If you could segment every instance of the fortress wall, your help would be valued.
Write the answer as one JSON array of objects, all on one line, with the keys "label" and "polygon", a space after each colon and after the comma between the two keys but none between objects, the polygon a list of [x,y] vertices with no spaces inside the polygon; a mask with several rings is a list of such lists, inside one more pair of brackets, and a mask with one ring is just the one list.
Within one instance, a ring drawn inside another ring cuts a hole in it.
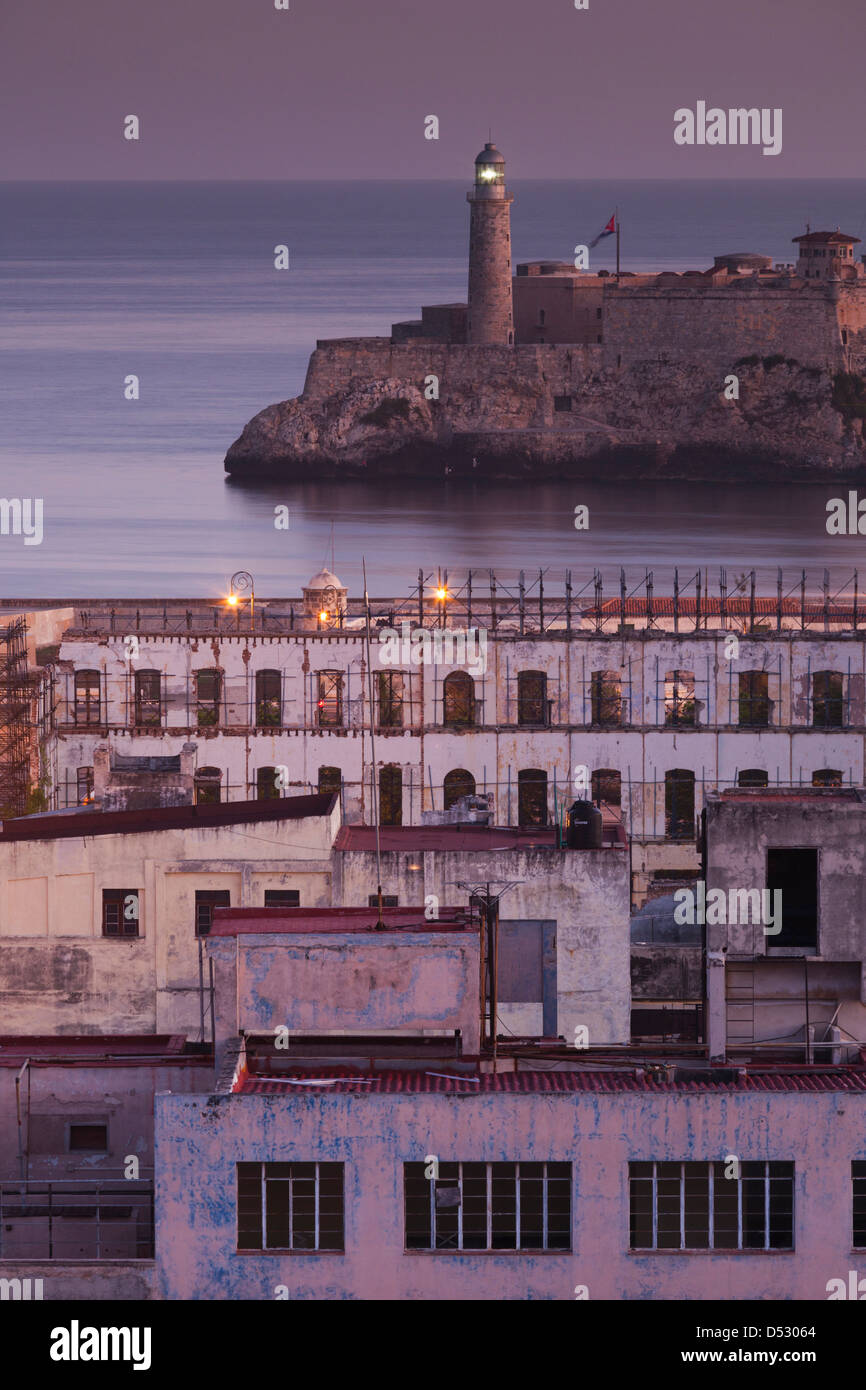
[{"label": "fortress wall", "polygon": [[782,354],[806,365],[839,366],[842,362],[842,349],[835,305],[826,294],[807,289],[744,289],[612,289],[605,294],[604,317],[604,340],[606,364],[613,366],[662,357],[686,358],[694,362],[728,369],[740,356]]},{"label": "fortress wall", "polygon": [[319,400],[372,380],[388,378],[414,382],[421,391],[427,375],[439,376],[441,394],[448,388],[475,393],[488,382],[501,391],[504,377],[511,381],[539,382],[550,394],[563,394],[580,384],[587,374],[601,367],[603,347],[595,345],[520,345],[515,347],[440,343],[429,339],[394,344],[387,338],[320,340],[310,360],[303,395],[306,400]]}]

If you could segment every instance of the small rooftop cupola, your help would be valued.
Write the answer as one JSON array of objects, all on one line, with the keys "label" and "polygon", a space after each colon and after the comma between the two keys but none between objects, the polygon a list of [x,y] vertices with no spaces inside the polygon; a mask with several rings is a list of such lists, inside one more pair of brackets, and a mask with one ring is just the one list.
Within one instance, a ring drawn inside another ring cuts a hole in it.
[{"label": "small rooftop cupola", "polygon": [[347,597],[348,591],[337,576],[327,569],[323,569],[313,576],[303,590],[303,609],[305,619],[310,620],[305,626],[322,629],[340,624],[347,612]]}]

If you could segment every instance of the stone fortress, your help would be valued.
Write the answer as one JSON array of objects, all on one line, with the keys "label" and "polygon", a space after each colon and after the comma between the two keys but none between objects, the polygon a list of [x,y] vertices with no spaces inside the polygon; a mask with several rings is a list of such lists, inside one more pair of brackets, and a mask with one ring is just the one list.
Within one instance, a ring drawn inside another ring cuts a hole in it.
[{"label": "stone fortress", "polygon": [[810,231],[795,238],[797,262],[773,265],[770,257],[752,253],[720,254],[708,270],[649,274],[594,272],[556,261],[523,262],[512,277],[510,206],[503,155],[489,142],[477,157],[470,206],[468,303],[424,306],[419,320],[393,324],[391,336],[318,341],[300,398],[270,406],[253,419],[227,453],[225,468],[232,473],[276,472],[285,477],[368,476],[373,472],[428,476],[432,467],[474,476],[592,476],[603,458],[621,476],[716,478],[721,464],[732,477],[859,476],[865,465],[866,265],[854,255],[859,239],[839,231]]}]

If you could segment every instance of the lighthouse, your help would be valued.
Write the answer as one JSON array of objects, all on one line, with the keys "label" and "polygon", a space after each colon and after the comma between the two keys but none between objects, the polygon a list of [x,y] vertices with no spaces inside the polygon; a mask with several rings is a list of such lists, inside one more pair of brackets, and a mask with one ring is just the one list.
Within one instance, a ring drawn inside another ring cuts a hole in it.
[{"label": "lighthouse", "polygon": [[505,158],[489,141],[475,160],[475,184],[467,199],[470,205],[470,232],[467,343],[512,346],[514,341],[511,262],[510,205],[513,199],[505,188]]}]

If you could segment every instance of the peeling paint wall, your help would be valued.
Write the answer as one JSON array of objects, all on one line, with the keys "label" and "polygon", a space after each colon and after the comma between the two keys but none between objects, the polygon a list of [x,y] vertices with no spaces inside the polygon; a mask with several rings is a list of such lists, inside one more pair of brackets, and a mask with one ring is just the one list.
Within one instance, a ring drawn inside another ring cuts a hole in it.
[{"label": "peeling paint wall", "polygon": [[[851,1267],[866,1275],[866,1253],[851,1251],[851,1160],[866,1158],[866,1098],[854,1094],[645,1093],[489,1094],[467,1097],[419,1094],[187,1097],[157,1098],[157,1241],[160,1298],[273,1299],[278,1285],[286,1285],[291,1299],[574,1300],[575,1285],[587,1285],[590,1300],[824,1299],[830,1278],[846,1278]],[[573,1164],[572,1210],[573,1252],[566,1254],[406,1254],[403,1247],[402,1163],[430,1155],[461,1161],[565,1160]],[[721,1161],[728,1156],[795,1162],[795,1250],[790,1253],[629,1253],[628,1161]],[[236,1251],[236,1162],[336,1160],[345,1164],[345,1253],[276,1255]]]}]

